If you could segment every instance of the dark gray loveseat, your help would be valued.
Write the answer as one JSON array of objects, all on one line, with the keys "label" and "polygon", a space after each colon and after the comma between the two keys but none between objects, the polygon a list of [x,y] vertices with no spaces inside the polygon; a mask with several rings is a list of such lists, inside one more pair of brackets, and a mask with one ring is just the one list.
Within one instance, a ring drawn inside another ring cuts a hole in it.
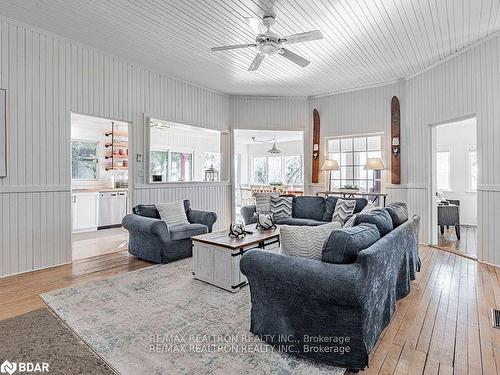
[{"label": "dark gray loveseat", "polygon": [[[410,280],[414,280],[420,265],[418,249],[419,216],[415,216],[407,220],[390,224],[397,227],[380,237],[378,225],[376,233],[378,237],[373,244],[358,253],[355,261],[347,265],[325,262],[325,252],[346,251],[345,245],[332,243],[331,238],[340,236],[338,231],[355,232],[356,228],[334,230],[325,244],[322,261],[290,256],[259,250],[249,250],[241,259],[240,268],[249,280],[252,304],[250,331],[286,351],[338,366],[359,370],[368,366],[368,356],[382,331],[392,318],[397,300],[406,296],[410,291]],[[309,350],[305,347],[335,348],[335,338],[349,347],[349,352],[342,353],[332,348],[329,352]],[[316,344],[307,342],[307,337],[331,338],[331,342]],[[373,232],[374,225],[362,222],[365,232]]]},{"label": "dark gray loveseat", "polygon": [[[276,221],[276,224],[285,225],[297,225],[318,226],[332,221],[332,216],[338,199],[343,199],[341,198],[331,196],[327,198],[315,196],[299,196],[293,197],[292,208],[292,217]],[[246,225],[256,223],[257,219],[256,206],[253,205],[241,207],[241,213]],[[356,198],[356,204],[354,212],[358,213],[367,205],[368,201],[364,198]]]},{"label": "dark gray loveseat", "polygon": [[129,252],[136,257],[158,263],[165,263],[192,256],[192,244],[191,237],[193,236],[212,232],[212,228],[217,219],[217,215],[213,212],[202,211],[191,209],[189,200],[184,200],[184,206],[189,224],[167,225],[164,221],[160,220],[160,215],[155,205],[140,205],[133,207],[133,214],[126,215],[122,221],[123,227],[129,231]]}]

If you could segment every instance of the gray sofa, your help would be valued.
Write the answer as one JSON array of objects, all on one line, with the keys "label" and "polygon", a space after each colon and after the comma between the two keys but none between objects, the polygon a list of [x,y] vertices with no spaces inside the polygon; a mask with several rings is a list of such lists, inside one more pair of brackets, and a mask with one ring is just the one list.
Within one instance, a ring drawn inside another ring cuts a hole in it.
[{"label": "gray sofa", "polygon": [[139,258],[158,263],[165,263],[192,256],[192,244],[191,237],[193,236],[212,232],[212,228],[217,219],[217,215],[213,212],[202,211],[191,209],[189,200],[184,200],[184,206],[189,224],[167,225],[164,221],[160,220],[160,216],[155,205],[138,205],[133,208],[133,213],[125,216],[122,222],[123,227],[129,231],[129,253]]},{"label": "gray sofa", "polygon": [[[315,226],[325,224],[325,222],[331,222],[337,200],[341,198],[331,196],[327,198],[314,196],[299,196],[293,197],[292,208],[292,217],[276,221],[276,224],[285,225],[300,225]],[[241,214],[246,225],[256,223],[257,219],[256,206],[253,205],[241,207]],[[354,212],[358,213],[367,205],[368,201],[364,198],[356,198],[356,206]]]},{"label": "gray sofa", "polygon": [[[356,227],[334,230],[324,245],[322,261],[283,255],[262,250],[251,250],[244,254],[240,263],[241,270],[248,278],[252,301],[250,331],[273,345],[280,345],[280,350],[358,371],[368,366],[368,356],[383,329],[390,321],[394,313],[396,301],[410,293],[410,280],[414,280],[420,265],[418,250],[419,217],[400,217],[389,208],[379,209],[373,214],[359,214],[355,220]],[[342,353],[338,350],[340,344],[307,342],[307,337],[343,338],[350,350]],[[311,346],[321,349],[310,350]],[[381,216],[385,222],[381,223]]]}]

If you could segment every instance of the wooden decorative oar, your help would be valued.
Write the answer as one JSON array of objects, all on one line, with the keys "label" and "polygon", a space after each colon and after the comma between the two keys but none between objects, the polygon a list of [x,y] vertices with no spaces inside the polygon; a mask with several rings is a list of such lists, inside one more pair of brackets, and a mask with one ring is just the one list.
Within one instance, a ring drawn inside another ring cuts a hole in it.
[{"label": "wooden decorative oar", "polygon": [[313,140],[312,175],[312,183],[319,183],[319,169],[320,167],[319,162],[320,144],[319,146],[320,140],[320,118],[318,110],[314,108],[313,113]]},{"label": "wooden decorative oar", "polygon": [[401,182],[400,144],[400,106],[398,98],[394,95],[391,102],[391,184],[400,184]]}]

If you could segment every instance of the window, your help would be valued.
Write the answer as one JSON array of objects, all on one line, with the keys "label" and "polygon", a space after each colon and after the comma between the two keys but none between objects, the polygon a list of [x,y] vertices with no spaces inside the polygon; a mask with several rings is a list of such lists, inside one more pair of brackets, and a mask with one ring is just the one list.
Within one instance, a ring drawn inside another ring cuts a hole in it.
[{"label": "window", "polygon": [[98,142],[80,141],[72,141],[72,179],[77,180],[97,180],[98,176],[98,159],[97,154],[98,146]]},{"label": "window", "polygon": [[211,167],[213,167],[219,174],[219,179],[220,177],[220,173],[221,169],[220,162],[220,153],[216,152],[205,152],[204,155],[204,171],[205,171]]},{"label": "window", "polygon": [[152,150],[150,153],[150,173],[152,182],[171,181],[175,182],[182,181],[192,181],[193,161],[193,154],[189,152],[179,152],[167,150]]},{"label": "window", "polygon": [[451,155],[450,151],[438,151],[436,159],[437,163],[437,191],[451,191]]},{"label": "window", "polygon": [[339,161],[340,171],[332,171],[331,178],[331,182],[332,189],[338,189],[348,185],[354,185],[363,191],[370,191],[373,187],[373,171],[365,171],[364,168],[367,158],[382,158],[382,144],[380,135],[362,136],[358,137],[329,139],[327,143],[329,160],[330,159]]},{"label": "window", "polygon": [[169,162],[169,154],[168,150],[162,151],[152,150],[150,154],[150,171],[153,181],[168,181],[169,177],[169,168],[168,170]]},{"label": "window", "polygon": [[285,180],[288,185],[303,185],[303,170],[302,166],[303,164],[302,159],[302,155],[295,156],[284,156],[285,172]]},{"label": "window", "polygon": [[303,185],[303,159],[302,155],[288,155],[286,156],[277,156],[255,157],[254,156],[252,165],[253,171],[253,184],[275,184],[298,185]]},{"label": "window", "polygon": [[222,159],[226,153],[222,152],[221,145],[227,145],[229,138],[229,133],[200,127],[152,118],[148,118],[149,128],[149,182],[181,182],[206,181],[206,171],[212,166],[217,170],[218,180],[228,179],[228,165]]},{"label": "window", "polygon": [[475,145],[470,145],[469,148],[469,152],[468,156],[469,164],[468,162],[469,168],[469,190],[472,191],[477,191],[477,177],[478,172],[477,155],[477,149]]},{"label": "window", "polygon": [[257,158],[253,158],[253,183],[258,184],[268,184],[269,182],[269,175],[268,170],[267,157],[255,157]]},{"label": "window", "polygon": [[169,181],[192,181],[193,159],[193,154],[184,152],[170,152],[170,176]]}]

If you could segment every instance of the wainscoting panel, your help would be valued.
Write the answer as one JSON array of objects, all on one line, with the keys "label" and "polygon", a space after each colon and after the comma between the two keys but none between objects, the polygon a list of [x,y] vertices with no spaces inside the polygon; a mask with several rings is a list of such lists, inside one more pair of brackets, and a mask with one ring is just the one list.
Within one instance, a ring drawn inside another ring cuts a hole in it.
[{"label": "wainscoting panel", "polygon": [[148,186],[139,187],[134,190],[134,204],[166,202],[178,200],[190,199],[192,209],[197,209],[216,212],[218,219],[213,229],[222,229],[229,228],[231,221],[231,185],[228,183],[215,183],[211,184],[199,184],[203,186],[195,186],[192,184],[185,186],[181,184],[169,187],[155,188]]},{"label": "wainscoting panel", "polygon": [[70,190],[65,191],[41,192],[13,192],[0,194],[0,274],[5,275],[17,273],[28,270],[48,267],[57,264],[67,263],[71,260],[70,242],[71,220],[71,207]]},{"label": "wainscoting panel", "polygon": [[[56,265],[69,261],[71,256],[70,145],[70,117],[72,112],[130,122],[131,142],[129,152],[132,156],[129,171],[133,202],[167,200],[171,197],[181,198],[180,189],[155,188],[151,190],[133,189],[135,185],[145,184],[146,172],[144,163],[135,162],[137,153],[146,154],[144,116],[148,115],[167,120],[223,130],[229,130],[229,96],[178,80],[173,79],[73,41],[0,17],[0,87],[7,90],[8,161],[6,178],[0,178],[0,198],[2,222],[0,226],[0,276]],[[185,184],[196,205],[215,199],[212,208],[220,207],[223,224],[230,211],[226,197],[228,188],[222,185],[208,186]],[[64,187],[65,191],[52,191],[55,187]]]}]

